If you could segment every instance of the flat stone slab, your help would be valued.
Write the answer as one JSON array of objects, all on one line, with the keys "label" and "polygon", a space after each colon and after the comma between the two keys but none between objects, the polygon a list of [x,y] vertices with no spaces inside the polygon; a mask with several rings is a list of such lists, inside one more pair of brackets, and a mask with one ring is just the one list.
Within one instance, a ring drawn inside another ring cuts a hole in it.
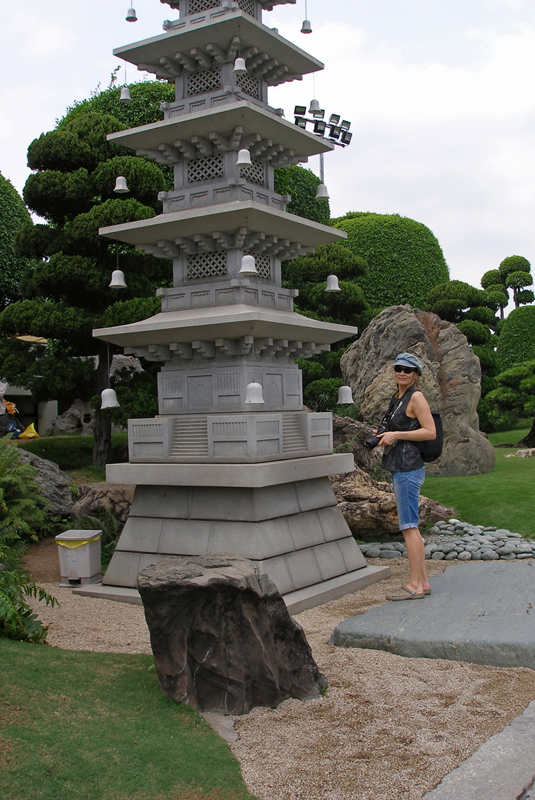
[{"label": "flat stone slab", "polygon": [[532,701],[523,713],[502,731],[489,739],[471,756],[445,777],[435,789],[425,794],[423,800],[470,800],[477,798],[484,800],[526,800],[535,796],[533,781],[535,774],[535,701]]},{"label": "flat stone slab", "polygon": [[424,599],[389,603],[344,621],[333,632],[329,643],[339,646],[383,650],[402,656],[453,660],[504,667],[527,667],[535,670],[535,561],[528,560],[520,562],[479,562],[452,566],[431,579],[432,594]]}]

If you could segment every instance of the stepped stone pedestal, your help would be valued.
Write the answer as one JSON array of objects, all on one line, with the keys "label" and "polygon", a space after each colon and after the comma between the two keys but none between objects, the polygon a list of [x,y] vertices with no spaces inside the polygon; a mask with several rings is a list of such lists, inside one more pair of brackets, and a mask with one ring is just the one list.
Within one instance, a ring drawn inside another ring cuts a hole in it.
[{"label": "stepped stone pedestal", "polygon": [[[181,17],[164,23],[165,34],[115,50],[121,58],[175,85],[175,102],[162,104],[163,121],[111,134],[109,140],[173,168],[174,188],[160,195],[164,212],[156,217],[101,229],[100,234],[172,262],[173,287],[158,289],[162,312],[144,321],[94,331],[94,335],[132,355],[162,364],[158,385],[159,414],[155,419],[129,420],[129,463],[107,467],[107,482],[136,485],[131,512],[101,586],[82,592],[140,603],[136,580],[140,570],[170,555],[238,555],[252,560],[276,585],[293,613],[386,577],[389,568],[368,568],[336,504],[328,476],[354,469],[352,455],[332,455],[332,415],[304,412],[301,375],[295,359],[309,358],[354,335],[357,329],[304,317],[292,310],[297,291],[281,286],[281,262],[312,252],[318,246],[346,238],[343,232],[285,211],[290,198],[274,192],[274,171],[333,149],[333,142],[310,133],[283,118],[283,111],[268,106],[267,88],[321,69],[323,65],[261,22],[263,12],[291,0],[165,0]],[[245,60],[247,74],[237,74],[233,66],[238,55]],[[242,164],[243,151],[248,151],[250,164]]]}]

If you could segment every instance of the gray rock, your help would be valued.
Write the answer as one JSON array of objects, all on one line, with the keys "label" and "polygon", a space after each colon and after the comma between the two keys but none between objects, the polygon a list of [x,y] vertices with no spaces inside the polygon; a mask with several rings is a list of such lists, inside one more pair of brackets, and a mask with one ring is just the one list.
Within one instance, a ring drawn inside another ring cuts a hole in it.
[{"label": "gray rock", "polygon": [[380,549],[383,550],[392,550],[396,549],[394,543],[390,542],[384,542],[379,545]]},{"label": "gray rock", "polygon": [[51,516],[67,516],[70,512],[74,502],[73,496],[71,492],[72,479],[53,462],[42,458],[18,447],[19,456],[21,460],[30,464],[38,470],[35,479],[39,486],[41,493],[50,503],[47,514]]},{"label": "gray rock", "polygon": [[144,569],[137,578],[150,635],[156,670],[162,691],[175,701],[186,703],[201,711],[213,711],[225,714],[245,714],[256,706],[276,706],[287,698],[307,699],[316,698],[327,684],[317,667],[302,629],[289,615],[282,597],[267,576],[258,574],[252,562],[238,557],[171,557]]},{"label": "gray rock", "polygon": [[514,560],[516,557],[517,556],[513,553],[510,553],[506,554],[500,555],[500,560]]},{"label": "gray rock", "polygon": [[478,560],[482,560],[482,557],[481,550],[476,550],[471,553],[471,560],[478,561]]},{"label": "gray rock", "polygon": [[445,557],[444,553],[439,551],[432,552],[431,559],[436,560],[443,560]]},{"label": "gray rock", "polygon": [[457,559],[459,554],[454,550],[445,555],[445,560],[453,560]]},{"label": "gray rock", "polygon": [[381,555],[381,550],[377,547],[369,547],[366,552],[366,557],[369,558],[379,558]]},{"label": "gray rock", "polygon": [[494,550],[486,549],[481,552],[481,558],[486,561],[495,560],[499,559],[499,555]]},{"label": "gray rock", "polygon": [[467,561],[472,559],[472,554],[469,552],[465,551],[458,554],[458,560],[463,561]]},{"label": "gray rock", "polygon": [[384,559],[394,558],[398,558],[402,556],[401,555],[398,550],[381,550],[380,553],[380,557]]},{"label": "gray rock", "polygon": [[518,553],[520,554],[516,554],[516,558],[519,559],[525,559],[534,558],[534,554],[532,553]]}]

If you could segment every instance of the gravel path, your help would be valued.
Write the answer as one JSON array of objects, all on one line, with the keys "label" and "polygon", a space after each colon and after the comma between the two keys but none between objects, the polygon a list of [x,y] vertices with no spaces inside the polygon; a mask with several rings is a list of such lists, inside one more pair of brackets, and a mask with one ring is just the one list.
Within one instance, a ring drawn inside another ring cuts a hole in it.
[{"label": "gravel path", "polygon": [[[239,739],[232,749],[240,761],[245,782],[260,800],[418,800],[493,734],[501,730],[535,698],[535,672],[527,669],[507,669],[429,659],[409,659],[378,651],[335,648],[326,643],[339,621],[382,603],[386,592],[400,584],[407,572],[407,560],[391,559],[392,578],[361,591],[298,615],[321,671],[329,680],[328,696],[307,702],[288,700],[276,709],[259,708],[235,721]],[[49,626],[48,643],[53,646],[81,650],[151,653],[142,607],[72,595],[69,589],[58,588],[56,547],[41,543],[32,550],[27,563],[35,579],[60,600],[60,608],[38,608],[41,619]],[[442,561],[426,563],[430,575],[441,573],[447,564]],[[381,559],[369,559],[371,564],[385,564]]]}]

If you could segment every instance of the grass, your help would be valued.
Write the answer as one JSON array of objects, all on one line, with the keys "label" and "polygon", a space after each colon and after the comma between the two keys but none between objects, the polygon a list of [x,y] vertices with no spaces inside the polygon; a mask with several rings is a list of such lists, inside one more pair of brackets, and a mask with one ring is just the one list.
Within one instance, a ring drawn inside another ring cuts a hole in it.
[{"label": "grass", "polygon": [[[515,452],[515,449],[497,448],[495,468],[493,472],[467,476],[441,477],[426,477],[421,493],[446,505],[454,507],[459,517],[474,524],[492,525],[505,528],[521,534],[528,538],[535,538],[535,458],[518,459],[505,457]],[[528,433],[527,429],[489,434],[489,439],[493,445],[505,443],[516,443]]]},{"label": "grass", "polygon": [[226,743],[189,707],[173,703],[160,692],[151,656],[68,651],[0,638],[0,782],[2,800],[194,800],[255,800],[243,783],[238,764]]}]

